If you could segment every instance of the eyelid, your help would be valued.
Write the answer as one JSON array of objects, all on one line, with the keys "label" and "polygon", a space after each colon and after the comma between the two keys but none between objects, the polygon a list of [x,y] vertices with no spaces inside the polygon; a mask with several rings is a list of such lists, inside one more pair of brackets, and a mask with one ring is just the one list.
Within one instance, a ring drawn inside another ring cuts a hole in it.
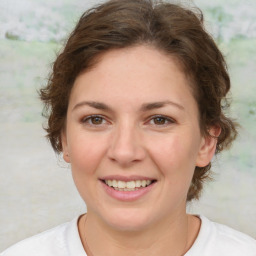
[{"label": "eyelid", "polygon": [[154,124],[154,126],[159,126],[157,127],[163,126],[167,126],[167,125],[176,123],[176,120],[168,116],[163,115],[159,114],[157,114],[152,116],[151,116],[148,118],[146,122],[150,122],[151,121],[155,118],[159,118],[158,117],[165,119],[167,122],[168,120],[168,124],[164,124],[160,125]]},{"label": "eyelid", "polygon": [[[98,114],[91,114],[93,115],[89,115],[82,118],[81,121],[82,124],[87,124],[91,126],[101,126],[106,124],[107,122],[110,123],[104,115]],[[98,117],[103,119],[104,123],[102,124],[97,124],[99,125],[93,124],[91,124],[87,122],[89,120],[95,117]]]},{"label": "eyelid", "polygon": [[[111,124],[111,123],[106,116],[99,114],[93,114],[86,116],[82,118],[80,122],[83,124],[94,127],[100,127],[106,125]],[[175,119],[165,115],[157,114],[155,115],[153,115],[147,118],[145,122],[146,124],[151,122],[154,119],[159,117],[165,119],[166,122],[167,120],[167,123],[161,124],[150,124],[153,126],[159,127],[159,128],[163,127],[176,123],[176,121]],[[95,117],[97,117],[102,118],[103,122],[99,124],[94,124],[87,122],[91,119]]]}]

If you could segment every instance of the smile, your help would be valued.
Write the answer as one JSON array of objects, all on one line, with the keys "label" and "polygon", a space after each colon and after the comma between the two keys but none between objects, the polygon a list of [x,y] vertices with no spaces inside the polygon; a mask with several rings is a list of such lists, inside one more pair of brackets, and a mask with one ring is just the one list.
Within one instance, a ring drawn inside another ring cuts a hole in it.
[{"label": "smile", "polygon": [[136,180],[125,182],[126,181],[116,180],[104,180],[105,184],[110,187],[114,188],[115,190],[122,191],[135,191],[148,186],[154,182],[153,180]]}]

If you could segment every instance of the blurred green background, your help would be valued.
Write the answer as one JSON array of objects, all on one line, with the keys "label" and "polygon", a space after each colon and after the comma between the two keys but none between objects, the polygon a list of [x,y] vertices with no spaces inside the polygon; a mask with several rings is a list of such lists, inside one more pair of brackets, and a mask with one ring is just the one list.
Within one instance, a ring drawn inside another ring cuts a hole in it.
[{"label": "blurred green background", "polygon": [[[49,145],[44,138],[44,132],[41,126],[44,121],[41,115],[42,106],[38,98],[37,90],[46,83],[53,60],[82,12],[100,1],[73,0],[0,0],[0,146],[0,205],[0,251],[19,240],[71,219],[78,214],[86,210],[74,187],[69,168],[62,160],[55,156]],[[256,171],[256,152],[255,148],[256,138],[256,14],[256,0],[246,1],[231,0],[223,1],[219,0],[208,2],[201,0],[184,2],[191,6],[195,5],[202,9],[205,15],[205,23],[208,30],[213,35],[227,60],[232,82],[232,95],[233,103],[230,114],[241,124],[240,135],[231,149],[215,159],[213,166],[215,181],[208,184],[200,201],[188,205],[188,211],[195,213],[204,214],[213,220],[226,224],[247,233],[256,238]]]}]

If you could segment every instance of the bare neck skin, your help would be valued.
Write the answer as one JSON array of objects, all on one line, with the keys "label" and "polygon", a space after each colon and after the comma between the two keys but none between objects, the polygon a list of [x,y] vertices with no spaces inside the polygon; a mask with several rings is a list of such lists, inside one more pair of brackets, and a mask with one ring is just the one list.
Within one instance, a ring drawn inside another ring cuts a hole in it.
[{"label": "bare neck skin", "polygon": [[[119,255],[126,256],[130,255],[141,256],[147,255],[148,256],[158,255],[169,256],[182,256],[191,248],[199,232],[201,223],[199,218],[191,215],[184,214],[180,214],[179,217],[165,219],[160,223],[158,223],[151,227],[149,227],[144,230],[131,232],[114,230],[88,212],[87,215],[82,216],[79,220],[78,227],[82,243],[88,254],[88,246],[93,255],[94,256],[115,256]],[[84,242],[86,237],[87,249]],[[85,218],[87,219],[85,224]]]}]

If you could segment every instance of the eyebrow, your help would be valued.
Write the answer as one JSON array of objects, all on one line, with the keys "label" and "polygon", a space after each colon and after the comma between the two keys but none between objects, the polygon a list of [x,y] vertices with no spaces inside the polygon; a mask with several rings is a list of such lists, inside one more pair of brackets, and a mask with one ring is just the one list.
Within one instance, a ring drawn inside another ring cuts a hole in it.
[{"label": "eyebrow", "polygon": [[155,109],[158,109],[163,107],[167,105],[171,105],[180,109],[180,110],[184,110],[184,107],[181,105],[175,102],[167,100],[167,101],[156,102],[150,103],[146,103],[141,106],[141,111],[144,112]]},{"label": "eyebrow", "polygon": [[[155,102],[149,103],[145,103],[141,105],[140,111],[143,112],[149,111],[154,109],[158,109],[163,107],[167,105],[171,105],[178,108],[182,110],[184,110],[184,107],[181,105],[175,102],[170,101],[166,100],[168,101]],[[89,106],[96,109],[113,112],[113,111],[109,106],[105,104],[100,102],[88,101],[82,101],[74,106],[72,110],[73,111],[78,108],[84,106]]]},{"label": "eyebrow", "polygon": [[96,109],[108,111],[112,111],[110,107],[103,103],[91,101],[83,101],[79,103],[74,106],[72,110],[73,111],[78,108],[84,106],[89,106]]}]

